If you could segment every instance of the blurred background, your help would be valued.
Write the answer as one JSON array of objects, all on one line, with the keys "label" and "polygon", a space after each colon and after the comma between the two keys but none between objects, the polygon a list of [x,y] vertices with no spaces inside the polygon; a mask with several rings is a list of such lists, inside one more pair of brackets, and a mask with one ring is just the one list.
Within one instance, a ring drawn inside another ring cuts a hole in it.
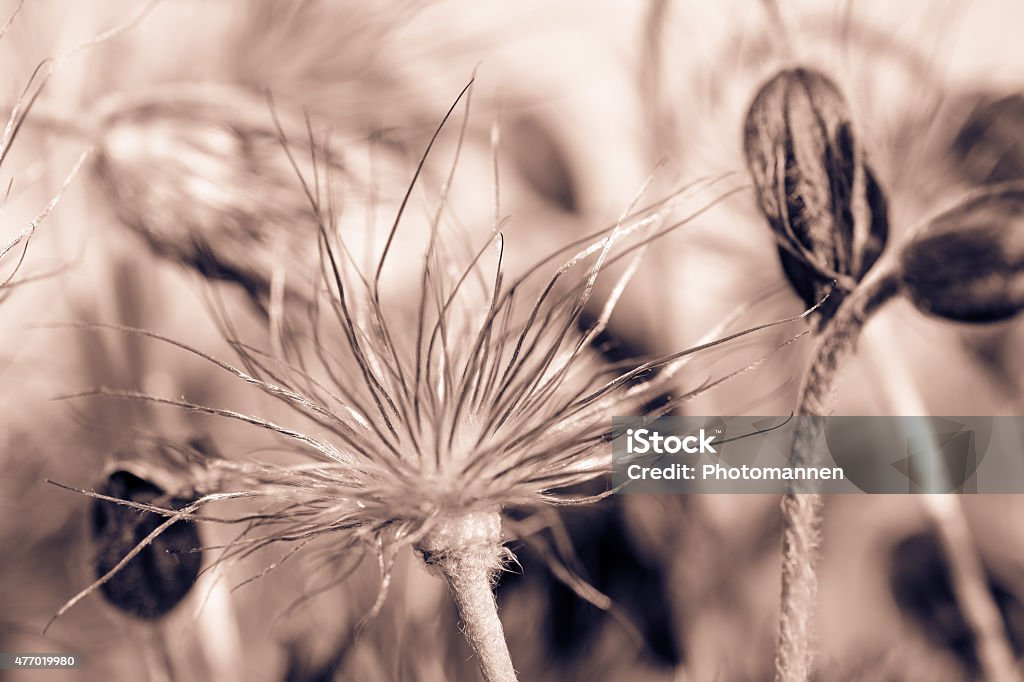
[{"label": "blurred background", "polygon": [[[231,458],[258,451],[266,439],[230,421],[136,401],[60,397],[101,387],[136,391],[273,417],[283,408],[178,348],[140,337],[75,327],[84,322],[148,329],[222,358],[232,353],[221,331],[226,317],[239,338],[265,338],[270,290],[262,280],[280,254],[301,274],[287,284],[302,292],[301,268],[316,255],[292,227],[310,219],[304,198],[286,187],[291,168],[266,151],[279,143],[266,115],[268,90],[287,128],[302,136],[304,115],[340,149],[342,219],[355,259],[379,248],[427,141],[470,77],[477,79],[447,206],[470,238],[485,239],[493,227],[495,184],[500,190],[508,269],[514,274],[573,239],[616,222],[651,176],[642,206],[699,177],[746,172],[741,134],[745,111],[760,83],[786,65],[805,62],[830,72],[848,96],[867,153],[890,196],[892,245],[964,190],[1024,176],[1024,51],[1016,46],[1024,9],[1020,2],[704,2],[673,0],[482,4],[462,1],[166,0],[162,2],[26,0],[0,3],[0,22],[20,9],[0,43],[5,110],[11,109],[41,63],[51,73],[0,166],[7,197],[0,218],[0,244],[22,231],[54,196],[84,149],[95,150],[31,240],[0,307],[0,651],[71,651],[84,656],[83,671],[0,672],[4,679],[473,680],[480,676],[443,583],[402,555],[381,614],[362,627],[379,585],[379,567],[367,560],[337,585],[321,557],[300,558],[234,590],[280,557],[270,550],[203,574],[180,603],[143,620],[117,606],[132,597],[93,593],[40,633],[62,604],[93,580],[105,549],[93,500],[46,483],[46,478],[84,490],[124,483],[121,494],[184,496],[173,473],[150,465],[166,443],[196,443]],[[512,656],[523,680],[770,680],[778,604],[780,527],[777,497],[613,497],[591,508],[512,511],[518,567],[502,577],[496,593]],[[973,642],[952,595],[948,568],[917,498],[852,496],[827,501],[819,612],[821,680],[956,680],[977,673]],[[687,348],[738,310],[738,329],[801,313],[752,194],[744,191],[714,206],[652,248],[599,344],[607,359],[656,356]],[[969,328],[929,319],[897,301],[872,320],[840,385],[836,414],[1024,415],[1024,326],[1015,322]],[[1015,653],[1024,651],[1024,559],[1017,497],[965,496],[964,509]],[[789,414],[812,342],[807,337],[684,406],[687,415]],[[459,141],[461,118],[446,127],[426,168],[385,282],[385,295],[399,301],[418,287],[417,225],[426,226]],[[679,393],[753,362],[795,333],[785,326],[697,357],[679,377]],[[579,574],[615,604],[604,611],[582,600],[553,572],[544,547],[570,542]],[[191,232],[220,227],[240,262],[213,257]],[[227,543],[233,530],[211,523],[198,528],[204,547]],[[3,278],[14,270],[20,249],[1,260]],[[78,50],[116,26],[126,30]]]}]

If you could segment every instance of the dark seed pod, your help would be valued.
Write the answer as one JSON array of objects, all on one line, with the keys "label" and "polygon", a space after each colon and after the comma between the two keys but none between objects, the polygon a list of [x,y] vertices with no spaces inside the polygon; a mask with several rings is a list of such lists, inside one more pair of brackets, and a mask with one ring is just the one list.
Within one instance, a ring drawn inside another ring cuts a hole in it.
[{"label": "dark seed pod", "polygon": [[759,204],[779,242],[779,253],[787,279],[808,306],[820,301],[830,290],[834,292],[822,313],[824,321],[849,289],[866,274],[884,249],[888,235],[887,203],[884,193],[858,145],[849,106],[836,84],[829,77],[808,68],[784,70],[761,87],[747,113],[744,134],[745,155],[756,189]]},{"label": "dark seed pod", "polygon": [[979,323],[996,322],[1008,319],[1024,309],[1024,183],[1015,183],[991,188],[933,219],[921,235],[906,245],[901,254],[902,279],[909,298],[922,312],[953,321]]},{"label": "dark seed pod", "polygon": [[971,184],[993,184],[1024,179],[1024,94],[1016,93],[1003,97],[995,97],[988,94],[975,97],[974,105],[956,134],[951,146],[952,159],[958,173]]},{"label": "dark seed pod", "polygon": [[[177,606],[189,592],[199,573],[202,562],[199,533],[194,524],[182,521],[171,525],[100,588],[108,602],[122,611],[141,619],[151,620],[161,618]],[[141,541],[167,519],[163,516],[98,499],[92,505],[92,535],[96,548],[95,569],[98,578],[113,568]],[[110,474],[96,492],[132,502],[177,509],[186,506],[191,501],[170,496],[160,487],[129,471],[117,470]]]}]

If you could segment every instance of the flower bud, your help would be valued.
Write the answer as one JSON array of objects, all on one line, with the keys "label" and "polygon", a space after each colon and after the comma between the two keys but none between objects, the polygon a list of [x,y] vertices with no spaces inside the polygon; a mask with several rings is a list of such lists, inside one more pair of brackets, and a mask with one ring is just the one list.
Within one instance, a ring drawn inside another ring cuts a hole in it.
[{"label": "flower bud", "polygon": [[748,111],[744,131],[745,154],[761,208],[778,239],[780,256],[787,279],[808,306],[820,301],[837,283],[837,288],[822,314],[826,320],[844,294],[856,284],[877,260],[886,243],[888,233],[887,200],[857,142],[849,106],[836,84],[822,73],[803,68],[784,70],[761,87]]},{"label": "flower bud", "polygon": [[[180,521],[167,528],[99,588],[109,604],[137,618],[149,620],[161,618],[177,606],[189,592],[199,573],[202,562],[199,534],[195,524]],[[92,507],[92,537],[96,548],[95,567],[97,577],[103,576],[112,569],[140,542],[167,520],[164,516],[95,498]],[[132,502],[180,510],[191,501],[168,495],[161,487],[129,471],[121,469],[112,472],[96,490],[100,494]]]},{"label": "flower bud", "polygon": [[1024,101],[1024,94],[1016,93],[1001,98],[985,95],[975,98],[974,105],[956,134],[951,146],[952,157],[958,174],[972,184],[993,184],[1024,179]]},{"label": "flower bud", "polygon": [[905,246],[900,257],[904,287],[910,299],[921,312],[953,321],[982,323],[1006,320],[1024,309],[1024,183],[992,187],[934,218],[919,236]]}]

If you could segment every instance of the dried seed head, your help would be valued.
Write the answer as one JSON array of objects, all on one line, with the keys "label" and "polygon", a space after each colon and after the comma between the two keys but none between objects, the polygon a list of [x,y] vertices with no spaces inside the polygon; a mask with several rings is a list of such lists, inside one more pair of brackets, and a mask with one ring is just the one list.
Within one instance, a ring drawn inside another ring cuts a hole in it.
[{"label": "dried seed head", "polygon": [[310,289],[316,286],[318,221],[314,209],[298,178],[299,173],[312,180],[317,166],[317,191],[332,191],[345,198],[345,214],[357,227],[345,239],[356,254],[367,227],[358,206],[376,193],[376,182],[386,187],[407,182],[405,175],[395,184],[381,159],[373,158],[375,178],[371,181],[363,170],[365,145],[347,144],[345,159],[339,146],[311,140],[303,115],[275,104],[273,112],[265,96],[239,88],[188,84],[165,87],[133,96],[114,98],[101,107],[98,127],[100,131],[95,172],[119,219],[141,236],[158,255],[176,260],[210,279],[231,281],[243,287],[258,306],[265,308],[275,271],[286,271],[288,294],[311,298]]},{"label": "dried seed head", "polygon": [[1004,321],[1024,310],[1024,184],[1015,183],[993,187],[932,219],[921,235],[905,246],[900,257],[904,285],[910,299],[922,312],[954,321],[980,323]]},{"label": "dried seed head", "polygon": [[[87,392],[175,406],[246,423],[280,437],[314,461],[274,464],[206,457],[192,474],[200,505],[241,497],[264,501],[262,515],[275,521],[251,529],[265,534],[266,544],[302,537],[302,545],[324,538],[336,550],[371,547],[385,563],[401,545],[429,546],[443,520],[497,512],[512,506],[579,502],[567,489],[607,475],[612,461],[606,449],[615,436],[611,415],[636,413],[677,384],[676,374],[700,347],[657,359],[603,364],[591,345],[602,333],[647,244],[688,221],[664,225],[665,218],[688,204],[706,205],[700,190],[635,212],[621,222],[559,249],[510,282],[503,275],[504,237],[497,231],[467,254],[460,254],[457,227],[437,223],[419,274],[423,291],[412,315],[399,315],[379,301],[374,284],[343,259],[339,240],[321,224],[322,268],[321,308],[335,312],[332,317],[310,310],[314,344],[308,349],[283,348],[279,359],[248,345],[236,344],[240,367],[151,332],[124,329],[191,351],[217,368],[269,394],[310,422],[293,428],[253,415],[133,392],[103,390]],[[595,282],[610,267],[623,268],[599,317],[580,328],[580,317],[595,295]],[[723,379],[678,392],[652,410],[651,417],[664,414]],[[246,550],[242,543],[232,557]]]},{"label": "dried seed head", "polygon": [[[648,410],[648,418],[658,417],[725,380],[756,367],[760,362],[677,393],[678,374],[694,353],[793,318],[712,339],[736,320],[728,321],[701,345],[656,359],[603,363],[594,348],[650,244],[745,188],[719,189],[720,178],[705,178],[646,208],[628,210],[617,223],[556,249],[513,278],[505,278],[505,239],[498,218],[488,236],[474,243],[458,221],[446,220],[445,204],[431,216],[415,279],[420,286],[409,302],[382,296],[381,280],[402,222],[396,219],[371,271],[361,272],[334,226],[332,207],[319,204],[317,191],[307,193],[317,224],[320,286],[309,310],[310,345],[281,344],[278,355],[241,342],[232,343],[239,367],[149,331],[120,329],[177,346],[276,399],[301,418],[295,427],[246,413],[129,391],[96,390],[80,393],[150,401],[249,424],[279,438],[307,461],[265,462],[209,457],[194,461],[194,490],[202,495],[183,512],[166,512],[169,524],[201,519],[192,513],[205,505],[246,498],[259,507],[255,513],[218,517],[218,522],[243,527],[216,562],[237,561],[265,547],[288,543],[286,553],[255,580],[307,546],[318,542],[338,575],[346,573],[346,562],[368,550],[377,555],[384,578],[372,615],[380,610],[397,551],[413,545],[448,577],[467,627],[467,634],[488,670],[512,672],[501,638],[489,580],[509,554],[502,546],[500,514],[509,508],[597,501],[613,491],[580,498],[571,488],[609,475],[612,464],[608,446],[618,435],[609,417]],[[584,324],[583,313],[598,301],[599,282],[616,273],[598,316]],[[422,162],[454,110],[453,104],[428,146]],[[60,615],[95,588],[95,584],[67,602]],[[671,391],[672,396],[650,408],[653,399]]]},{"label": "dried seed head", "polygon": [[206,277],[235,281],[256,299],[267,296],[274,248],[273,235],[307,231],[307,239],[314,238],[314,223],[308,204],[294,187],[294,176],[275,134],[266,101],[240,91],[230,90],[218,101],[202,92],[181,92],[173,99],[157,94],[118,104],[103,121],[96,171],[121,221],[141,235],[157,253],[193,267]]},{"label": "dried seed head", "polygon": [[[141,619],[151,620],[163,617],[177,606],[189,592],[199,573],[202,562],[199,533],[192,523],[177,523],[165,530],[100,587],[107,601],[120,610]],[[96,547],[95,570],[99,578],[113,569],[128,553],[166,521],[163,516],[95,498],[92,504],[92,537]],[[112,472],[97,489],[98,494],[136,503],[166,508],[179,509],[192,502],[168,495],[163,488],[129,471],[119,469]]]},{"label": "dried seed head", "polygon": [[999,99],[987,94],[976,98],[974,107],[958,131],[952,143],[952,152],[957,172],[972,184],[992,184],[1024,179],[1024,94],[1016,93]]},{"label": "dried seed head", "polygon": [[807,68],[784,70],[761,87],[748,111],[744,133],[745,153],[761,208],[779,241],[779,252],[786,275],[794,289],[809,306],[821,299],[836,282],[838,290],[821,314],[827,320],[839,301],[864,275],[880,256],[889,235],[886,198],[859,146],[848,104],[836,84],[829,77]]}]

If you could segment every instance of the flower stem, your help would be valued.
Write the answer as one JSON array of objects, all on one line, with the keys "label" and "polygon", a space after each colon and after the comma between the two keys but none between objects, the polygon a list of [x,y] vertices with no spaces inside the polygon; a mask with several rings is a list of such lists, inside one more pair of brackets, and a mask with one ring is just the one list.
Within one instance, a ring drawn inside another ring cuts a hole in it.
[{"label": "flower stem", "polygon": [[973,541],[959,498],[950,494],[926,494],[924,498],[924,505],[936,528],[949,565],[953,592],[973,637],[976,654],[984,679],[993,682],[1019,682],[1021,678],[1014,653],[1009,643],[1003,617],[989,590],[986,573]]},{"label": "flower stem", "polygon": [[496,512],[477,512],[440,520],[432,530],[418,545],[427,563],[438,566],[448,581],[462,620],[464,634],[478,657],[481,671],[486,682],[516,682],[517,678],[510,656],[497,610],[497,605],[492,589],[493,581],[506,551],[500,543],[500,515]]},{"label": "flower stem", "polygon": [[[775,682],[806,682],[812,674],[814,653],[814,616],[817,598],[817,579],[816,568],[819,550],[822,501],[821,494],[805,488],[801,492],[794,489],[784,495],[782,502],[783,524],[783,552],[781,578],[781,599],[776,661]],[[820,338],[800,389],[796,414],[800,416],[824,416],[829,412],[838,378],[845,361],[852,354],[864,323],[879,306],[893,297],[899,290],[898,278],[889,272],[861,284],[840,304],[834,316],[821,330]],[[822,424],[820,419],[802,419],[794,431],[791,449],[793,467],[810,465]]]},{"label": "flower stem", "polygon": [[482,673],[486,682],[515,682],[516,676],[497,612],[496,603],[491,587],[491,576],[488,570],[472,557],[463,557],[452,562],[451,570],[443,569],[447,578],[464,624],[464,633],[479,658]]},{"label": "flower stem", "polygon": [[[971,534],[960,496],[953,494],[922,494],[920,498],[925,512],[935,529],[949,565],[951,582],[956,601],[973,636],[975,651],[984,680],[1019,682],[1021,678],[1001,613],[990,592],[984,566]],[[879,372],[891,381],[885,382],[893,408],[903,414],[924,416],[929,413],[915,386],[904,360],[887,348],[886,352],[875,354]],[[899,384],[899,393],[894,395],[894,382]]]},{"label": "flower stem", "polygon": [[782,506],[784,524],[781,587],[781,604],[776,661],[776,682],[806,682],[810,677],[813,665],[813,639],[814,612],[817,596],[816,563],[820,541],[821,495],[816,493],[788,493],[783,497]]}]

